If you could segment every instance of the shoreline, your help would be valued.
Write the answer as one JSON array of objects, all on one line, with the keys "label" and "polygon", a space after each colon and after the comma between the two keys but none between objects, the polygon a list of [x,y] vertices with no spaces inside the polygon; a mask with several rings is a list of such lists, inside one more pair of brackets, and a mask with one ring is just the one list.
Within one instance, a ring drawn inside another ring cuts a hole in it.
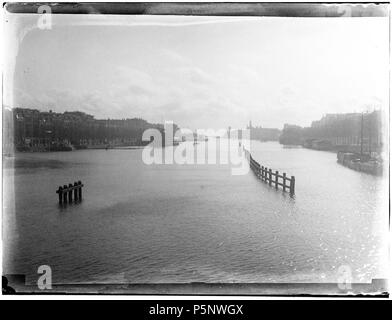
[{"label": "shoreline", "polygon": [[356,152],[347,150],[341,150],[341,148],[332,147],[330,148],[318,148],[302,145],[286,145],[282,144],[283,148],[303,148],[311,150],[328,152],[335,153],[337,157],[337,163],[345,167],[355,171],[364,173],[375,176],[382,176],[384,172],[384,166],[382,160],[374,158],[369,155],[364,154],[362,155]]},{"label": "shoreline", "polygon": [[14,150],[11,152],[3,152],[3,156],[11,156],[14,154],[44,153],[63,152],[70,152],[88,150],[109,150],[113,149],[122,150],[127,150],[140,149],[144,147],[143,145],[138,145],[136,146],[111,146],[107,147],[103,146],[95,146],[83,148],[78,148],[72,147],[61,149],[50,150],[46,149],[45,150],[41,149],[29,150]]}]

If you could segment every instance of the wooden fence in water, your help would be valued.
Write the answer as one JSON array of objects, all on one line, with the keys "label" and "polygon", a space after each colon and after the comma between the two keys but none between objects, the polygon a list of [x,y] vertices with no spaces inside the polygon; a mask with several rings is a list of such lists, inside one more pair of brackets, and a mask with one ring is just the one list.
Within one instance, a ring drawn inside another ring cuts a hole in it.
[{"label": "wooden fence in water", "polygon": [[253,158],[249,151],[244,148],[245,155],[248,161],[249,161],[250,167],[257,177],[270,186],[275,187],[275,189],[279,189],[281,186],[284,192],[289,191],[291,196],[295,194],[295,176],[288,177],[285,172],[281,174],[277,170],[274,171],[270,168],[262,166],[255,160]]}]

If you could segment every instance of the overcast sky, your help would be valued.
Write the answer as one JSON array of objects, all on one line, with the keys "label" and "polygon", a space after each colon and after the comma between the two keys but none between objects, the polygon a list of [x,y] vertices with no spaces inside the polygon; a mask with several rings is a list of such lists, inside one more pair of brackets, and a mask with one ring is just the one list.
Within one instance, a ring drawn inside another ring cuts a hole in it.
[{"label": "overcast sky", "polygon": [[[97,118],[114,118],[141,117],[151,122],[173,121],[181,126],[193,129],[205,128],[244,127],[250,119],[254,125],[281,128],[285,122],[306,126],[326,113],[340,113],[387,107],[388,95],[388,18],[265,18],[140,16],[54,15],[52,30],[41,30],[35,27],[37,17],[20,15],[9,20],[8,45],[9,51],[5,83],[5,103],[12,106],[36,108],[42,110],[66,111],[79,110],[92,114]],[[18,38],[21,42],[10,44]]]}]

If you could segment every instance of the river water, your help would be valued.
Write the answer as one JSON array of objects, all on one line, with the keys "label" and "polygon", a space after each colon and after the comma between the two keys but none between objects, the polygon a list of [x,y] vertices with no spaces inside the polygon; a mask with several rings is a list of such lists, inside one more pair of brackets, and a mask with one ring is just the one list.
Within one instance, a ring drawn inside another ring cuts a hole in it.
[{"label": "river water", "polygon": [[[263,165],[296,177],[296,196],[292,197],[261,182],[251,173],[233,176],[229,165],[145,165],[142,160],[142,150],[85,150],[65,152],[18,154],[13,158],[5,158],[3,167],[4,212],[3,241],[3,273],[26,274],[29,282],[37,279],[37,267],[48,264],[52,269],[54,283],[134,283],[219,282],[338,282],[342,266],[348,267],[354,282],[368,282],[375,278],[386,277],[387,242],[388,203],[386,178],[377,177],[354,171],[337,164],[335,153],[302,149],[286,149],[274,142],[263,143],[252,141],[251,153]],[[59,207],[55,191],[59,185],[82,179],[84,186],[82,203]]]}]

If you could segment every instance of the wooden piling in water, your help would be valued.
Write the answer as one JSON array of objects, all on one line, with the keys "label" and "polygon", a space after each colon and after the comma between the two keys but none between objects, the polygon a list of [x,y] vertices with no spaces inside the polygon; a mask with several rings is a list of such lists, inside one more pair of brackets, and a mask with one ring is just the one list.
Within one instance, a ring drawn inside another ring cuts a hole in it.
[{"label": "wooden piling in water", "polygon": [[74,200],[77,201],[78,199],[78,193],[77,186],[78,186],[77,182],[74,182],[74,186],[73,184],[74,188]]},{"label": "wooden piling in water", "polygon": [[276,191],[278,188],[278,183],[279,173],[277,170],[275,173],[275,185]]},{"label": "wooden piling in water", "polygon": [[286,173],[283,173],[283,190],[285,193],[286,189]]},{"label": "wooden piling in water", "polygon": [[271,187],[272,181],[272,170],[270,167],[269,172],[269,184]]},{"label": "wooden piling in water", "polygon": [[290,195],[294,195],[295,191],[295,177],[293,176],[291,176],[290,187]]},{"label": "wooden piling in water", "polygon": [[59,186],[58,190],[55,192],[58,193],[59,201],[60,204],[64,203],[63,202],[63,187]]},{"label": "wooden piling in water", "polygon": [[70,183],[69,182],[68,189],[68,197],[69,203],[72,203],[72,190],[73,192],[72,188],[74,186]]},{"label": "wooden piling in water", "polygon": [[82,186],[83,186],[80,180],[78,182],[79,187],[80,186],[78,190],[79,192],[79,200],[82,200]]},{"label": "wooden piling in water", "polygon": [[68,198],[67,195],[67,185],[64,185],[63,188],[63,203],[67,203]]}]

